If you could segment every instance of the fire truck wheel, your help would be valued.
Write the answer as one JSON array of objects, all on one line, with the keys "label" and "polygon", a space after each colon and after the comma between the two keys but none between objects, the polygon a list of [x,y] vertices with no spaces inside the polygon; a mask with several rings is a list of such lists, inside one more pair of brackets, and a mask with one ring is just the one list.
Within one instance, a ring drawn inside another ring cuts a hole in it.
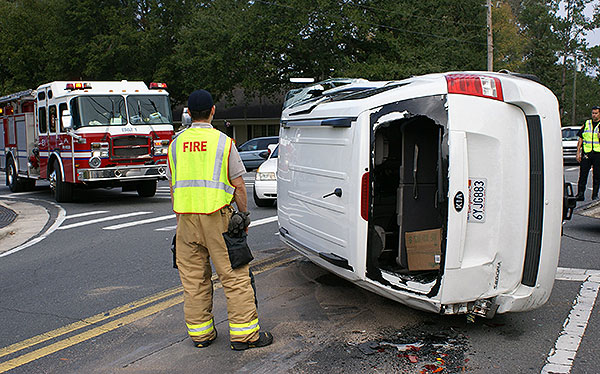
[{"label": "fire truck wheel", "polygon": [[23,191],[23,185],[19,179],[17,169],[14,162],[12,158],[9,158],[7,165],[7,173],[6,171],[7,184],[12,192],[18,192]]},{"label": "fire truck wheel", "polygon": [[155,195],[157,187],[157,181],[152,180],[154,181],[144,181],[137,184],[136,189],[140,197],[152,197]]},{"label": "fire truck wheel", "polygon": [[59,202],[67,202],[71,201],[72,197],[72,186],[70,183],[64,182],[62,178],[61,171],[59,163],[55,160],[53,164],[53,169],[50,175],[50,186],[56,201]]}]

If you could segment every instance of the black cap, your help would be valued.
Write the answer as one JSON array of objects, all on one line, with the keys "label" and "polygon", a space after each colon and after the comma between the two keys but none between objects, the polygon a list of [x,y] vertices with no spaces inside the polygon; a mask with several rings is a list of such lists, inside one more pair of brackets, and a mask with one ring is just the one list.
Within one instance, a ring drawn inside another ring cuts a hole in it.
[{"label": "black cap", "polygon": [[199,112],[213,108],[214,103],[211,94],[205,90],[201,89],[195,91],[191,93],[188,99],[188,110],[195,111]]}]

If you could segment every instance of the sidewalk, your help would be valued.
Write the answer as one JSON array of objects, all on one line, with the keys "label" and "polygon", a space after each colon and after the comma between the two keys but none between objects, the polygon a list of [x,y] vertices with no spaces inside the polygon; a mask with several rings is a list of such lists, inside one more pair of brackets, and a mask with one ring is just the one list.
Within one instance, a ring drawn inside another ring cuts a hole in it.
[{"label": "sidewalk", "polygon": [[31,203],[10,199],[0,199],[0,255],[27,242],[29,240],[40,233],[47,223],[50,217],[49,213],[44,207]]}]

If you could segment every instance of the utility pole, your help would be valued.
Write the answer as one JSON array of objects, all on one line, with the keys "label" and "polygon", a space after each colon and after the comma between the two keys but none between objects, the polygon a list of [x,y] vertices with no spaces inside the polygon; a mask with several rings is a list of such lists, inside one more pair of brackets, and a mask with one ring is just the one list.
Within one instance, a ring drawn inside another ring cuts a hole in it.
[{"label": "utility pole", "polygon": [[571,124],[571,126],[576,126],[576,86],[577,64],[577,54],[575,54],[574,59],[574,64],[573,81],[572,102]]},{"label": "utility pole", "polygon": [[487,11],[487,71],[493,71],[493,44],[492,21],[492,5],[491,0],[487,0],[487,5],[486,3]]}]

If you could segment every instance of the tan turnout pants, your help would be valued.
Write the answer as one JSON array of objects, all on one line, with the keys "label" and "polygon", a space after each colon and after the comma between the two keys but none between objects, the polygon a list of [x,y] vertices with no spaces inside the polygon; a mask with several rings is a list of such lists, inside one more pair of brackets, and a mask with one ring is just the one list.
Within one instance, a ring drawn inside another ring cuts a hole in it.
[{"label": "tan turnout pants", "polygon": [[216,337],[212,310],[213,300],[212,270],[209,259],[211,259],[224,290],[226,297],[231,341],[245,342],[258,340],[259,326],[254,293],[249,274],[249,264],[233,270],[231,266],[225,242],[222,235],[228,228],[229,220],[232,214],[232,208],[228,206],[210,215],[190,214],[180,214],[176,234],[176,260],[180,277],[184,290],[184,313],[189,335],[195,341],[204,341]]}]

